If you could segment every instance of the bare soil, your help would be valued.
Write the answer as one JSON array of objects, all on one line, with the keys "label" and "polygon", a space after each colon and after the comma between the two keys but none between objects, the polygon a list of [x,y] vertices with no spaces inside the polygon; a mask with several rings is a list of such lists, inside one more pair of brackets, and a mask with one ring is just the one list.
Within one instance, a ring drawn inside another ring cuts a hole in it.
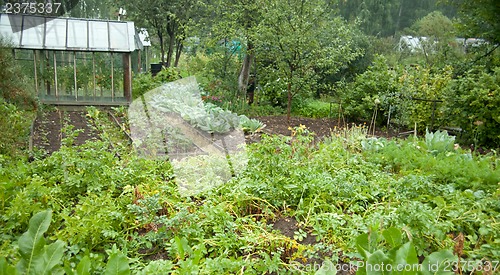
[{"label": "bare soil", "polygon": [[60,149],[61,145],[62,139],[66,137],[63,129],[68,125],[73,125],[73,131],[78,130],[82,131],[74,140],[73,146],[83,145],[88,140],[94,140],[98,139],[98,133],[90,126],[90,122],[87,120],[85,111],[68,111],[56,109],[57,110],[46,111],[37,116],[34,123],[32,135],[33,146],[36,148],[43,149],[49,154]]},{"label": "bare soil", "polygon": [[[34,148],[39,148],[44,150],[49,154],[60,149],[62,137],[64,138],[63,128],[68,124],[74,126],[73,130],[82,130],[83,132],[78,135],[74,142],[75,146],[83,144],[88,140],[92,140],[99,139],[98,135],[92,127],[89,120],[87,119],[85,110],[66,110],[57,109],[46,111],[38,115],[34,123],[32,139]],[[288,136],[291,134],[290,127],[297,127],[301,125],[306,125],[307,129],[315,134],[315,138],[319,140],[329,136],[335,127],[339,128],[345,126],[344,122],[340,123],[337,119],[330,119],[326,118],[320,119],[292,117],[289,122],[286,116],[264,116],[262,117],[255,117],[267,125],[261,133],[246,136],[246,142],[251,143],[258,142],[262,133],[273,135],[279,135]],[[388,137],[393,136],[396,134],[383,132],[377,129],[374,135]],[[117,117],[117,123],[122,123],[123,118]]]},{"label": "bare soil", "polygon": [[[74,126],[73,130],[81,130],[82,132],[74,139],[74,145],[77,146],[83,144],[88,140],[92,140],[99,139],[98,133],[93,129],[90,121],[87,119],[85,110],[62,110],[56,109],[41,113],[35,120],[32,135],[33,146],[44,150],[49,154],[58,150],[61,146],[61,140],[65,137],[63,131],[64,127],[69,124]],[[339,122],[335,119],[317,119],[293,117],[289,122],[286,116],[267,116],[263,117],[256,117],[266,125],[262,133],[270,134],[274,134],[287,136],[291,134],[289,127],[296,127],[301,125],[305,125],[309,131],[314,132],[316,137],[320,139],[329,136],[335,127],[339,127]],[[297,221],[292,217],[280,217],[272,222],[273,229],[278,231],[289,238],[294,239],[295,232],[299,231],[300,227]],[[144,253],[148,255],[146,258],[152,260],[169,258],[166,252],[156,251],[154,249],[144,249]],[[306,245],[313,245],[317,243],[316,237],[308,232],[310,230],[302,228],[307,234],[299,243]],[[307,264],[317,264],[321,265],[321,260],[326,255],[319,255],[307,259]],[[246,136],[247,143],[259,142],[260,138],[260,134],[255,134]],[[354,274],[356,270],[340,271],[337,274]],[[390,136],[380,131],[376,131],[376,135],[383,136]],[[295,251],[291,250],[284,254],[290,256]],[[118,123],[122,123],[122,119],[118,118]]]}]

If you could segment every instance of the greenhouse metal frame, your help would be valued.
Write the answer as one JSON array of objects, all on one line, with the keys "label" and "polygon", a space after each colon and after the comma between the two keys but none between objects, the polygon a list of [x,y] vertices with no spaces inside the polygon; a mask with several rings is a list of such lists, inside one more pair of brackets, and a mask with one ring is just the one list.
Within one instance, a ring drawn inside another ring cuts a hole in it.
[{"label": "greenhouse metal frame", "polygon": [[[87,19],[47,17],[34,15],[8,14],[0,14],[0,35],[11,42],[14,54],[17,60],[32,63],[27,70],[33,76],[34,84],[34,91],[38,96],[41,102],[49,104],[74,105],[124,105],[129,104],[132,98],[132,76],[131,53],[140,48],[138,39],[133,22]],[[122,79],[116,76],[122,74]]]}]

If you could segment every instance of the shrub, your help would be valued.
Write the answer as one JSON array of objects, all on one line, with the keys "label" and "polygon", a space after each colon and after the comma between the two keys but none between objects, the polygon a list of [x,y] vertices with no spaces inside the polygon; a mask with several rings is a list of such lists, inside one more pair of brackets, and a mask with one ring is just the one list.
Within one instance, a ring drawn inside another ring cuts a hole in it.
[{"label": "shrub", "polygon": [[30,120],[26,119],[28,113],[20,109],[14,105],[5,101],[4,99],[0,97],[0,113],[2,114],[0,117],[0,132],[2,133],[0,136],[0,154],[15,156],[22,149],[26,147],[29,134],[29,128]]},{"label": "shrub", "polygon": [[134,99],[140,97],[147,92],[162,85],[164,83],[171,82],[177,80],[181,78],[180,72],[175,68],[164,68],[154,77],[149,73],[145,73],[134,76],[133,83],[133,90],[132,94]]},{"label": "shrub", "polygon": [[23,79],[23,74],[20,69],[13,56],[7,40],[0,35],[0,97],[5,99],[7,102],[15,104],[21,107],[36,108],[36,102],[33,95],[26,88],[23,83],[29,83]]},{"label": "shrub", "polygon": [[412,127],[416,122],[419,130],[423,131],[434,124],[443,125],[446,120],[444,113],[445,105],[436,102],[434,107],[432,100],[442,100],[444,92],[451,80],[452,72],[449,66],[441,70],[431,71],[431,69],[418,66],[410,66],[406,68],[398,67],[390,68],[384,56],[379,56],[375,60],[373,65],[364,73],[358,76],[354,82],[346,86],[341,96],[345,113],[352,118],[364,120],[370,120],[374,114],[375,109],[377,109],[376,123],[382,126],[390,120],[391,124],[406,127]]},{"label": "shrub", "polygon": [[345,113],[349,116],[357,119],[368,120],[371,118],[375,108],[378,108],[379,113],[378,118],[378,123],[381,124],[386,121],[389,115],[389,109],[392,112],[391,106],[401,106],[401,99],[399,95],[400,91],[399,80],[398,81],[399,73],[394,69],[390,68],[384,56],[378,56],[366,72],[358,76],[352,84],[348,85],[341,96]]},{"label": "shrub", "polygon": [[462,138],[477,145],[500,148],[500,68],[497,68],[490,74],[476,68],[470,70],[465,75],[458,78],[453,81],[446,91],[446,101],[448,105],[447,113],[449,118],[464,131]]},{"label": "shrub", "polygon": [[336,110],[332,105],[332,110],[330,110],[330,103],[319,100],[311,99],[304,101],[301,105],[296,101],[293,112],[296,115],[304,117],[317,118],[325,118],[330,117],[331,113]]}]

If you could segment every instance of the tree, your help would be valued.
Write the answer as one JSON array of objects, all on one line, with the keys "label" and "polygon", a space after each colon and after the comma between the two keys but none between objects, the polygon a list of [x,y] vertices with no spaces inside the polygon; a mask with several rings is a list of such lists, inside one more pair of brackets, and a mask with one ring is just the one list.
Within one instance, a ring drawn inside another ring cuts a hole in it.
[{"label": "tree", "polygon": [[433,11],[416,22],[412,27],[418,36],[427,38],[426,40],[422,40],[422,49],[426,60],[429,65],[433,65],[430,56],[432,54],[437,57],[442,56],[446,59],[447,55],[452,49],[451,45],[455,44],[455,29],[451,20],[439,11]]},{"label": "tree", "polygon": [[466,37],[484,38],[493,44],[500,44],[500,20],[498,20],[498,16],[500,13],[500,2],[496,0],[448,0],[447,2],[457,7],[459,15],[459,28]]},{"label": "tree", "polygon": [[69,10],[69,15],[73,17],[83,18],[106,19],[116,19],[115,15],[117,12],[117,8],[113,6],[112,1],[108,0],[70,0],[69,2],[74,4],[70,11]]},{"label": "tree", "polygon": [[[183,47],[183,43],[186,37],[186,31],[191,20],[192,14],[196,9],[197,0],[170,0],[172,1],[161,0],[155,1],[151,0],[137,1],[119,0],[119,4],[126,8],[127,12],[130,14],[130,18],[134,20],[138,26],[153,29],[153,34],[158,38],[158,42],[160,47],[161,59],[162,64],[166,67],[177,65]],[[171,62],[175,58],[174,64]]]},{"label": "tree", "polygon": [[274,74],[276,79],[282,81],[286,84],[287,104],[287,116],[290,120],[292,100],[297,94],[314,91],[318,79],[317,70],[336,72],[345,64],[354,59],[360,52],[353,51],[351,47],[352,34],[350,30],[341,18],[332,16],[330,12],[324,8],[328,4],[323,0],[264,0],[260,3],[263,10],[263,18],[257,32],[259,53],[267,57],[270,62],[267,67],[268,72]]},{"label": "tree", "polygon": [[238,77],[238,89],[241,96],[245,98],[252,66],[255,56],[255,39],[256,29],[262,17],[262,7],[258,1],[248,0],[237,0],[233,1],[221,0],[217,0],[212,3],[210,16],[214,15],[217,19],[215,23],[212,18],[209,19],[213,22],[211,30],[213,38],[218,41],[222,40],[224,41],[233,39],[237,39],[242,42],[244,55]]},{"label": "tree", "polygon": [[439,10],[449,17],[455,16],[455,10],[446,5],[436,5],[441,2],[438,0],[421,0],[417,1],[413,0],[346,0],[337,2],[337,6],[341,15],[346,19],[350,21],[359,20],[361,29],[367,34],[382,37],[394,35],[414,24],[420,18],[433,11]]},{"label": "tree", "polygon": [[439,38],[447,38],[454,37],[455,29],[452,22],[449,18],[445,16],[439,11],[433,11],[421,19],[416,22],[413,27],[416,29],[419,35],[423,36]]}]

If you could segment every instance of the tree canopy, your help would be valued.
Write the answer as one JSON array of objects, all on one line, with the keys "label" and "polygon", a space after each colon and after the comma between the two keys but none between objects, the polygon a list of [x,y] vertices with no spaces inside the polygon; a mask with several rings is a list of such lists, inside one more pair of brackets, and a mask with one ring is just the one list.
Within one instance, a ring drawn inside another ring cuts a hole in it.
[{"label": "tree canopy", "polygon": [[459,12],[459,22],[458,27],[465,36],[470,37],[484,38],[492,43],[496,44],[500,43],[500,21],[498,17],[500,13],[500,2],[496,0],[447,0],[449,2],[457,7]]},{"label": "tree canopy", "polygon": [[324,8],[327,3],[323,0],[315,0],[311,1],[299,0],[282,1],[278,0],[264,0],[262,6],[264,10],[263,18],[258,31],[259,52],[263,54],[269,62],[266,69],[274,72],[275,77],[285,83],[287,96],[287,114],[290,118],[292,98],[301,91],[313,91],[318,76],[316,70],[336,72],[344,64],[354,59],[359,53],[352,50],[352,33],[341,18],[333,16],[329,10]]}]

